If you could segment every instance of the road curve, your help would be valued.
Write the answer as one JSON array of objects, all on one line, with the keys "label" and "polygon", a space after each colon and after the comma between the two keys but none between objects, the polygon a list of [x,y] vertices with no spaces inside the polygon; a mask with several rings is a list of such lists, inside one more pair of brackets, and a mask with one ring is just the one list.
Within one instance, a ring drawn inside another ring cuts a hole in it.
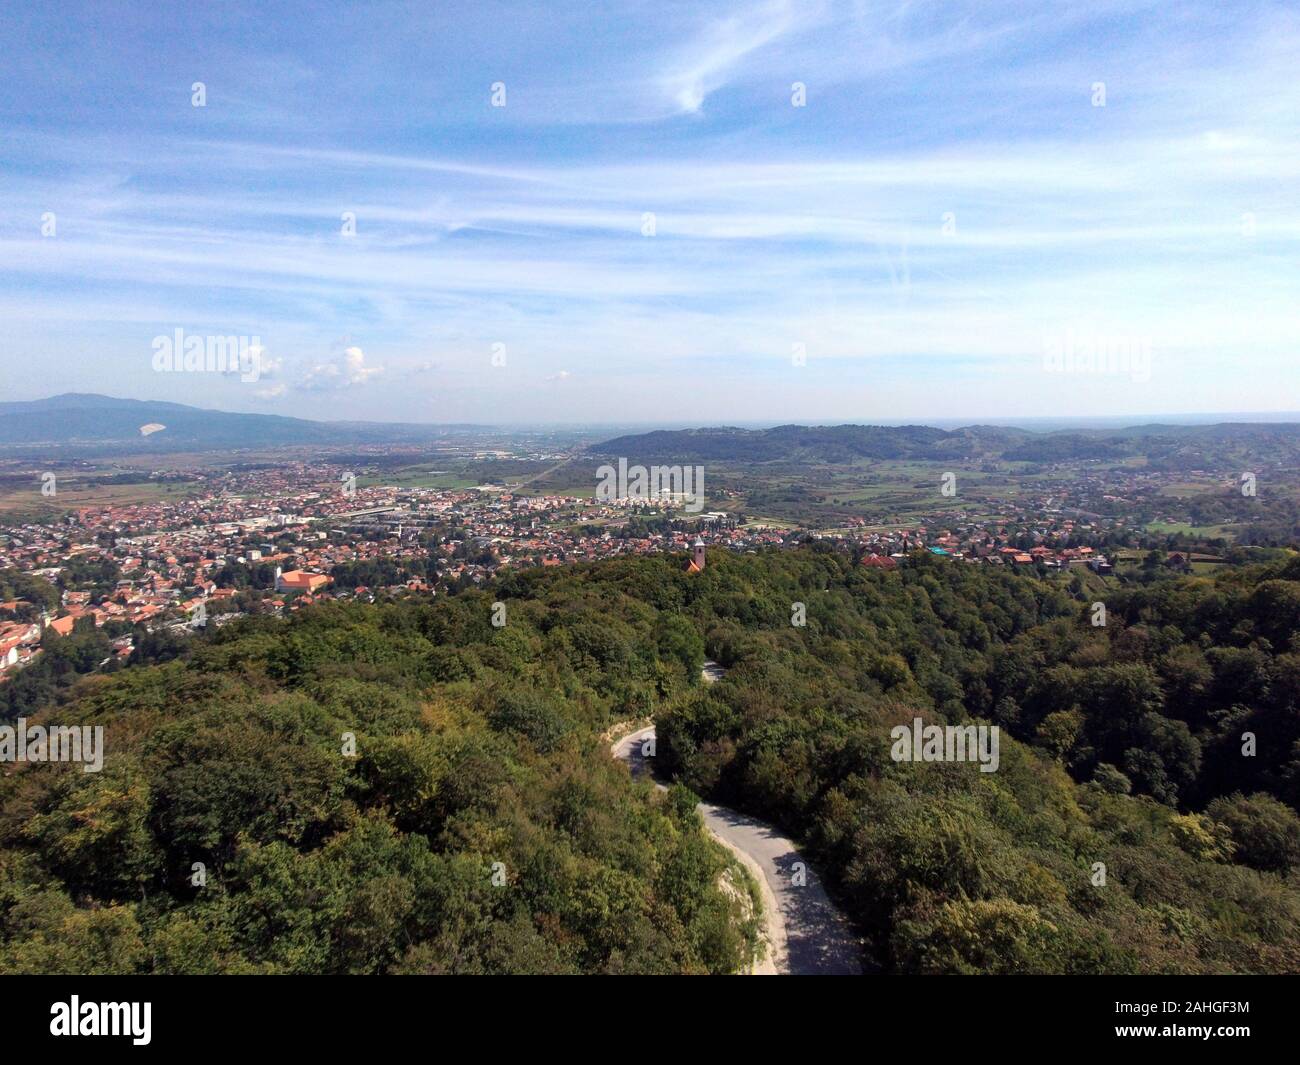
[{"label": "road curve", "polygon": [[[725,807],[702,802],[698,808],[709,832],[743,861],[762,888],[769,960],[758,972],[795,975],[832,974],[858,974],[862,972],[860,948],[846,920],[831,902],[810,866],[800,857],[794,843],[763,822]],[[611,754],[628,764],[633,777],[651,776],[651,761],[646,755],[646,741],[655,736],[654,725],[622,737],[612,745]]]}]

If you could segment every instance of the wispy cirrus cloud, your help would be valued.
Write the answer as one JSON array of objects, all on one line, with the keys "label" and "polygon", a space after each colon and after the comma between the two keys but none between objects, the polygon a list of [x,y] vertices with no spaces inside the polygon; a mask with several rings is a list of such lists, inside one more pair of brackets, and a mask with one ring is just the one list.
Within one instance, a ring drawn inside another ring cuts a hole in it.
[{"label": "wispy cirrus cloud", "polygon": [[782,38],[797,24],[810,25],[822,16],[821,5],[812,2],[797,9],[787,0],[774,1],[741,9],[723,17],[710,19],[681,55],[673,57],[660,80],[664,95],[683,112],[698,114],[709,94],[721,87],[747,57]]}]

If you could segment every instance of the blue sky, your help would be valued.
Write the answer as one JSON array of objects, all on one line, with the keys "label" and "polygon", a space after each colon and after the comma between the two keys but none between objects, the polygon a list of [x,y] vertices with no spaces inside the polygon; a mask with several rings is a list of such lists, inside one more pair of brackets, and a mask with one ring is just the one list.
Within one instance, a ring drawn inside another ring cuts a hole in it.
[{"label": "blue sky", "polygon": [[[0,399],[85,391],[310,417],[461,422],[644,422],[873,421],[1300,410],[1300,14],[1294,4],[1242,3],[810,3],[408,4],[0,4]],[[258,337],[265,354],[261,379],[153,370],[153,339],[185,333]],[[1101,370],[1047,361],[1070,343],[1133,356]]]}]

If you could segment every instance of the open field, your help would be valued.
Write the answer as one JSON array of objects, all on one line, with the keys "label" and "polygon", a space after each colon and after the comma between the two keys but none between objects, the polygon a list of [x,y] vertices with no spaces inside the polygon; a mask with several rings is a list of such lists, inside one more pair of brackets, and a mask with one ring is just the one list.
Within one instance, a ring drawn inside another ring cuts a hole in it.
[{"label": "open field", "polygon": [[1183,522],[1151,522],[1146,525],[1147,531],[1157,534],[1171,534],[1180,533],[1188,536],[1212,539],[1216,538],[1231,539],[1235,537],[1239,525],[1233,524],[1203,525],[1193,525]]},{"label": "open field", "polygon": [[362,475],[357,478],[357,487],[387,486],[400,487],[450,489],[473,487],[480,483],[478,480],[445,470],[414,466],[396,471],[384,471],[379,473]]},{"label": "open field", "polygon": [[131,484],[98,483],[85,479],[59,478],[57,482],[57,494],[52,497],[42,496],[39,487],[20,490],[0,491],[0,512],[10,521],[21,515],[46,517],[55,516],[87,507],[147,503],[161,500],[176,501],[194,497],[201,491],[201,485],[189,482],[146,482]]}]

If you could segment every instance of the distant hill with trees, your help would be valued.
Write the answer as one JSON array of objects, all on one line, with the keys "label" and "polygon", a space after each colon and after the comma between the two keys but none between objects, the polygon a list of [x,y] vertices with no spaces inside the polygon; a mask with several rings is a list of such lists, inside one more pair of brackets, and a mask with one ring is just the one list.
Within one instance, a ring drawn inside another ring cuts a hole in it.
[{"label": "distant hill with trees", "polygon": [[1146,425],[1122,429],[1033,432],[1024,429],[977,425],[951,430],[920,426],[882,426],[860,425],[818,426],[787,425],[763,430],[728,427],[657,431],[621,436],[589,447],[588,455],[595,460],[622,457],[641,464],[810,462],[840,464],[866,459],[935,461],[996,459],[1040,463],[1093,459],[1115,460],[1142,455],[1159,468],[1248,470],[1250,462],[1262,461],[1270,465],[1300,462],[1300,423],[1224,423],[1212,425]]}]

